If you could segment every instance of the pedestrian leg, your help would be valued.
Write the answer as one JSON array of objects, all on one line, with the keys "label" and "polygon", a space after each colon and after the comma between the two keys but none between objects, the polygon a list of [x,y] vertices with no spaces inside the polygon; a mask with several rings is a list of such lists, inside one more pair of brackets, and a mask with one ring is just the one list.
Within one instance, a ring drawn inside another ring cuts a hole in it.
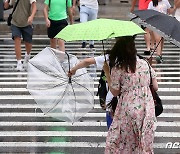
[{"label": "pedestrian leg", "polygon": [[64,40],[58,39],[59,49],[61,51],[65,52],[65,45]]},{"label": "pedestrian leg", "polygon": [[31,51],[32,47],[32,43],[26,42],[25,41],[25,46],[27,54],[29,55]]},{"label": "pedestrian leg", "polygon": [[15,47],[16,58],[17,60],[21,60],[21,38],[19,37],[14,37]]},{"label": "pedestrian leg", "polygon": [[53,38],[50,38],[50,44],[51,48],[52,48],[56,49],[56,45],[57,39]]},{"label": "pedestrian leg", "polygon": [[19,37],[14,37],[15,46],[15,50],[17,62],[16,70],[18,71],[22,71],[23,69],[23,67],[21,59],[21,38]]}]

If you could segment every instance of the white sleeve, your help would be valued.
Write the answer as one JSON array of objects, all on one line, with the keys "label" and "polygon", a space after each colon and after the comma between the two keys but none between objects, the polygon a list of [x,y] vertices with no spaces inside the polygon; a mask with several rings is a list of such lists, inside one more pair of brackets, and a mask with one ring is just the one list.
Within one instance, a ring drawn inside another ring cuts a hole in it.
[{"label": "white sleeve", "polygon": [[[103,70],[102,69],[104,64],[105,58],[105,56],[103,55],[95,57],[94,57],[96,64],[97,69]],[[106,60],[110,61],[109,60],[109,56],[107,55],[106,55]]]},{"label": "white sleeve", "polygon": [[168,0],[166,0],[167,9],[171,8],[171,6]]},{"label": "white sleeve", "polygon": [[152,1],[151,1],[148,6],[148,9],[153,9],[153,5]]},{"label": "white sleeve", "polygon": [[30,0],[30,4],[33,4],[31,3],[36,2],[36,0]]}]

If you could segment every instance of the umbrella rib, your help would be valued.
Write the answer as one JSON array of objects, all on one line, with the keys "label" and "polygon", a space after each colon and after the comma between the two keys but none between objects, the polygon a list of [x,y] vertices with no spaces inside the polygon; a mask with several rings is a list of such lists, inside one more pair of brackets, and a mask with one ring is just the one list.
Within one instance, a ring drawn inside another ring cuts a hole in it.
[{"label": "umbrella rib", "polygon": [[72,80],[73,82],[84,88],[93,96],[93,95],[90,91],[89,89],[75,81],[76,80]]},{"label": "umbrella rib", "polygon": [[[59,60],[58,59],[51,48],[50,49],[52,53],[56,59],[58,62]],[[67,72],[65,70],[62,66],[62,68],[65,74]],[[68,57],[69,58],[69,56],[67,52],[65,52]],[[69,59],[68,60],[69,63]]]},{"label": "umbrella rib", "polygon": [[61,83],[53,86],[53,87],[45,89],[46,88],[42,89],[38,88],[40,89],[33,89],[29,88],[27,89],[34,90],[46,90],[54,88],[58,86],[62,86],[66,84],[68,82],[65,81]]},{"label": "umbrella rib", "polygon": [[[44,71],[40,69],[35,65],[33,63],[29,62],[30,64],[34,66],[34,67],[40,71],[41,71],[47,75],[53,76],[54,77],[58,77],[59,79],[66,79],[66,78],[59,76],[55,74],[50,74],[46,72],[48,71]],[[64,80],[64,81],[65,81],[66,80]]]},{"label": "umbrella rib", "polygon": [[[59,103],[58,101],[53,107],[46,112],[47,113],[48,113],[54,109]],[[61,101],[64,96],[68,85],[67,85],[64,91],[60,100]]]}]

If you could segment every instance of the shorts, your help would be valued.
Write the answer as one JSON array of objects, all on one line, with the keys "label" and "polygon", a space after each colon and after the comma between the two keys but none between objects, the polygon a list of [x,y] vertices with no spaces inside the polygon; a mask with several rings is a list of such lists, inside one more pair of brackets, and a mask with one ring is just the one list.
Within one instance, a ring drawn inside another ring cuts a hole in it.
[{"label": "shorts", "polygon": [[31,25],[29,25],[25,27],[18,27],[12,24],[11,27],[12,34],[12,38],[14,41],[14,37],[20,37],[20,39],[22,35],[23,41],[30,43],[32,43],[33,28],[33,26]]},{"label": "shorts", "polygon": [[49,38],[53,38],[64,28],[68,25],[68,23],[66,19],[56,21],[49,19],[50,21],[50,28],[49,26],[47,30],[48,36]]}]

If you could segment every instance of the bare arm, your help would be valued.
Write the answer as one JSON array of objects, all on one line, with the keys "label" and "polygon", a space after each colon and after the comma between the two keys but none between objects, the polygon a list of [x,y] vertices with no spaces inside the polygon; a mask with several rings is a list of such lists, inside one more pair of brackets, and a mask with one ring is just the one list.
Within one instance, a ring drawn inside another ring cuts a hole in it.
[{"label": "bare arm", "polygon": [[36,2],[33,2],[31,6],[31,11],[32,9],[31,13],[32,12],[28,19],[28,24],[32,25],[33,20],[37,10]]},{"label": "bare arm", "polygon": [[156,78],[152,78],[153,87],[156,92],[158,89],[158,83]]},{"label": "bare arm", "polygon": [[70,24],[73,24],[73,9],[70,7],[68,7],[68,14],[70,22]]},{"label": "bare arm", "polygon": [[176,8],[180,8],[180,0],[174,0],[174,4]]},{"label": "bare arm", "polygon": [[49,9],[48,5],[44,4],[44,7],[43,12],[46,24],[47,27],[50,27],[50,20],[48,18],[48,9]]},{"label": "bare arm", "polygon": [[75,15],[76,2],[76,0],[73,0],[72,11],[73,15]]},{"label": "bare arm", "polygon": [[118,96],[120,94],[120,90],[113,89],[111,86],[111,81],[110,72],[110,68],[108,64],[106,63],[108,62],[104,62],[103,70],[104,70],[107,82],[108,82],[108,86],[110,90],[113,95],[114,96]]},{"label": "bare arm", "polygon": [[174,6],[173,8],[169,8],[167,11],[168,14],[173,14],[175,12],[176,8]]},{"label": "bare arm", "polygon": [[83,60],[77,64],[75,64],[77,65],[73,67],[68,74],[68,76],[74,75],[78,69],[86,67],[92,64],[96,64],[96,62],[94,58],[87,58]]},{"label": "bare arm", "polygon": [[132,0],[131,3],[131,7],[130,12],[133,12],[134,10],[134,8],[136,4],[137,0]]}]

